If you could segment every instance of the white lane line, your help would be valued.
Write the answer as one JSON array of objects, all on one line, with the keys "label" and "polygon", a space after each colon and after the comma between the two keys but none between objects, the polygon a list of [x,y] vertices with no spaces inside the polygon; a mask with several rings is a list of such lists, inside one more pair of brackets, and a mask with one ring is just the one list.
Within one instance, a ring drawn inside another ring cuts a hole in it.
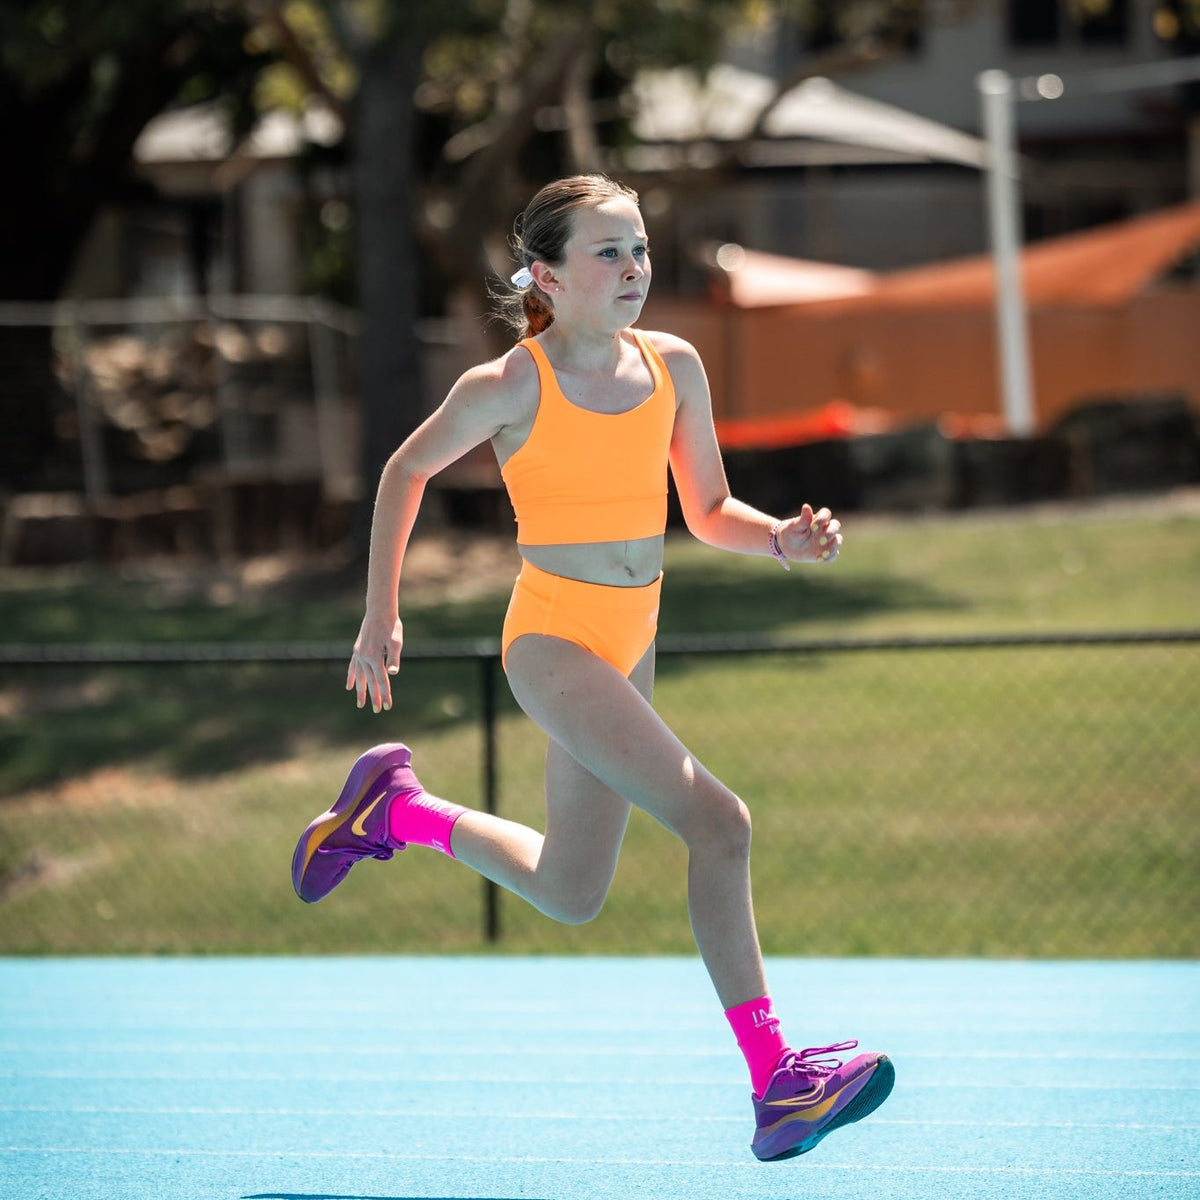
[{"label": "white lane line", "polygon": [[[38,1044],[26,1042],[0,1043],[0,1054],[29,1055],[181,1054],[194,1056],[253,1055],[288,1055],[384,1058],[445,1058],[446,1048],[409,1047],[395,1044],[380,1047],[356,1045],[314,1045],[310,1042],[269,1044],[240,1041],[217,1043],[178,1042],[166,1043],[66,1043],[57,1041]],[[729,1048],[624,1046],[598,1048],[576,1045],[548,1046],[543,1042],[528,1047],[487,1049],[489,1058],[548,1058],[562,1056],[597,1058],[651,1058],[726,1059],[730,1056]],[[1188,1063],[1200,1062],[1200,1052],[1125,1052],[1086,1048],[1037,1052],[1038,1061],[1076,1061]],[[1019,1051],[905,1051],[891,1056],[908,1061],[1029,1061],[1028,1049]],[[471,1046],[487,1047],[487,1037],[472,1038]]]},{"label": "white lane line", "polygon": [[[97,1081],[287,1083],[389,1084],[399,1086],[437,1085],[573,1087],[620,1086],[642,1089],[650,1085],[645,1076],[519,1076],[511,1075],[473,1076],[355,1072],[304,1073],[215,1071],[211,1072],[153,1071],[79,1071],[63,1070],[0,1071],[0,1080],[54,1080],[76,1082]],[[1062,1080],[1001,1081],[932,1079],[913,1081],[904,1079],[904,1090],[937,1090],[945,1093],[958,1090],[1043,1091],[1048,1090],[1134,1092],[1200,1092],[1200,1084],[1174,1084],[1143,1082],[1097,1082]],[[655,1087],[684,1086],[742,1087],[731,1075],[700,1077],[692,1075],[677,1077],[657,1077]]]},{"label": "white lane line", "polygon": [[[168,1106],[34,1105],[0,1105],[0,1113],[21,1113],[55,1115],[264,1117],[315,1118],[456,1120],[466,1115],[462,1109],[441,1111],[422,1106],[408,1109]],[[870,1125],[933,1128],[1084,1130],[1114,1130],[1165,1134],[1200,1130],[1200,1122],[1161,1123],[1092,1121],[1000,1121],[996,1120],[891,1118],[874,1115]],[[487,1114],[490,1120],[515,1122],[534,1121],[645,1123],[722,1124],[737,1126],[746,1125],[747,1117],[697,1114],[685,1117],[659,1116],[633,1113],[571,1113],[559,1111],[531,1111],[518,1113]]]},{"label": "white lane line", "polygon": [[[485,1155],[428,1155],[356,1150],[352,1151],[228,1150],[183,1148],[136,1148],[0,1145],[0,1154],[141,1155],[151,1157],[171,1156],[317,1160],[372,1160],[414,1163],[475,1163],[493,1166],[499,1163],[515,1165],[560,1165],[578,1167],[698,1168],[705,1167],[761,1171],[761,1164],[742,1160],[585,1158]],[[1200,1179],[1200,1170],[1177,1170],[947,1165],[943,1166],[896,1164],[822,1162],[813,1166],[813,1170],[951,1175],[999,1175],[1050,1178],[1063,1176],[1074,1177],[1161,1179]]]}]

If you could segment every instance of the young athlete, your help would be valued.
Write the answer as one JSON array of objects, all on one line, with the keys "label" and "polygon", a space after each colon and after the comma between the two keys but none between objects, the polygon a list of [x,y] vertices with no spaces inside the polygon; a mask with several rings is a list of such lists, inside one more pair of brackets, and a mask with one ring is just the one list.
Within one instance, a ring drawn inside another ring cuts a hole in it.
[{"label": "young athlete", "polygon": [[871,1113],[889,1095],[895,1075],[889,1059],[878,1052],[837,1059],[857,1041],[794,1052],[785,1039],[767,989],[750,896],[750,816],[744,803],[689,752],[650,705],[670,462],[687,527],[702,541],[731,551],[773,556],[781,562],[833,562],[843,541],[839,523],[826,508],[778,520],[731,498],[716,440],[706,375],[694,347],[674,336],[634,329],[652,277],[647,241],[635,192],[603,176],[586,174],[550,183],[533,198],[516,226],[512,305],[526,336],[501,358],[466,371],[437,410],[398,449],[382,471],[372,528],[366,608],[346,679],[359,705],[387,711],[404,641],[397,601],[403,558],[427,480],[471,448],[490,439],[514,508],[522,564],[503,627],[502,658],[511,689],[524,711],[547,733],[545,833],[432,796],[417,782],[408,748],[398,742],[375,746],[356,761],[339,797],[302,835],[292,861],[295,890],[308,903],[322,899],[363,858],[389,859],[407,844],[430,845],[521,896],[556,921],[582,923],[598,915],[612,880],[631,805],[638,805],[682,839],[688,850],[688,903],[696,942],[751,1075],[756,1126],[751,1150],[764,1161],[805,1153],[830,1132]]}]

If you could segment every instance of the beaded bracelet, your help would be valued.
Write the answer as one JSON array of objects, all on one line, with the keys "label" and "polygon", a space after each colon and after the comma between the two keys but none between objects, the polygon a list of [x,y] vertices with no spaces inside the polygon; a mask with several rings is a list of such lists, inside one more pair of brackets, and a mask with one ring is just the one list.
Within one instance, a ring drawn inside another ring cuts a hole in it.
[{"label": "beaded bracelet", "polygon": [[768,538],[768,548],[770,553],[780,564],[786,570],[790,571],[791,565],[781,548],[778,539],[778,532],[783,522],[776,522],[771,529]]}]

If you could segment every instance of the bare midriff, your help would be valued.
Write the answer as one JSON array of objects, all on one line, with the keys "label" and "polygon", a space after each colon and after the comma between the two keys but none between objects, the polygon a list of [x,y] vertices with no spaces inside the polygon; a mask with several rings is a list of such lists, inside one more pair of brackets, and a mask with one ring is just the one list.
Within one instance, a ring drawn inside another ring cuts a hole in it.
[{"label": "bare midriff", "polygon": [[549,573],[586,582],[614,586],[643,586],[653,581],[662,570],[664,538],[662,534],[633,540],[592,543],[541,545],[518,545],[521,555],[533,565]]}]

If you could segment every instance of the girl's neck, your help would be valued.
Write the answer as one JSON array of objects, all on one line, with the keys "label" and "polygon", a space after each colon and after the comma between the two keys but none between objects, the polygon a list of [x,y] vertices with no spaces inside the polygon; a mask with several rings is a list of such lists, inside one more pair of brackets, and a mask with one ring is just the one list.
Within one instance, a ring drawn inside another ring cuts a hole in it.
[{"label": "girl's neck", "polygon": [[575,327],[567,328],[555,321],[540,337],[546,351],[561,366],[584,373],[614,371],[620,359],[624,331],[590,331]]}]

